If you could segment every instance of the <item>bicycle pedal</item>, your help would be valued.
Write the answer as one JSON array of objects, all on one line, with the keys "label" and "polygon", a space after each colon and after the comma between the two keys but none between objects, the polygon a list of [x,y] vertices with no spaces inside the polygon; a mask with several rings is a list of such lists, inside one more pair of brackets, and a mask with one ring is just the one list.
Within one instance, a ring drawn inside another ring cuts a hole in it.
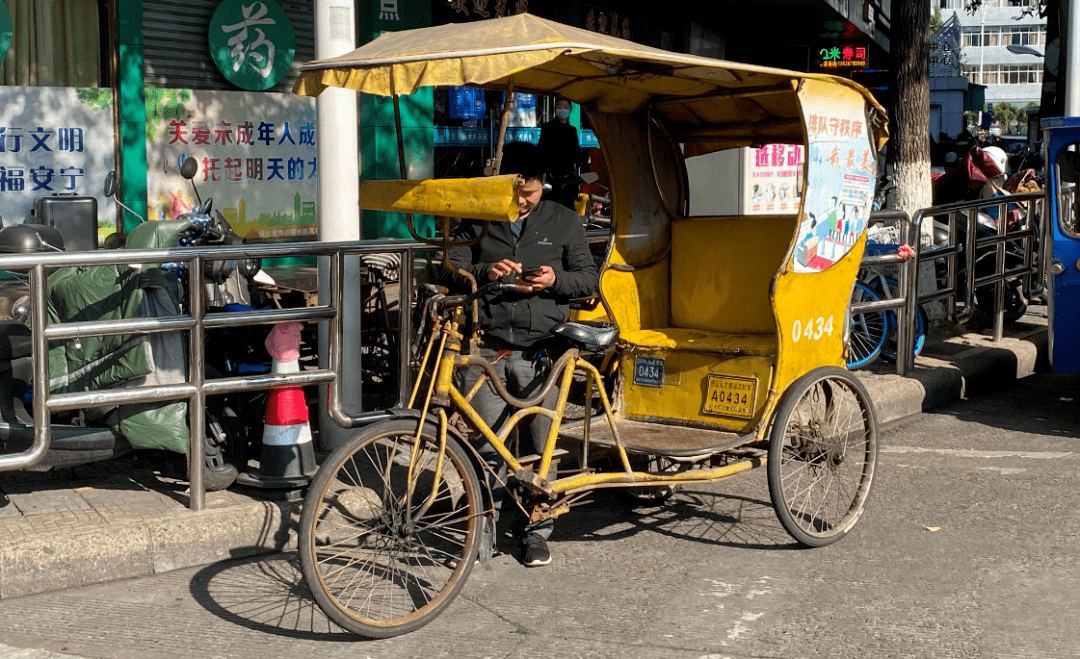
[{"label": "bicycle pedal", "polygon": [[[538,454],[531,454],[517,458],[520,464],[525,467],[533,466],[539,464],[542,456]],[[568,455],[569,451],[566,449],[558,448],[553,451],[552,460],[553,464],[556,464],[559,458]]]},{"label": "bicycle pedal", "polygon": [[540,476],[530,469],[523,469],[515,472],[508,477],[508,480],[516,482],[519,485],[530,495],[541,495],[551,499],[555,498],[555,493],[550,483],[544,478]]}]

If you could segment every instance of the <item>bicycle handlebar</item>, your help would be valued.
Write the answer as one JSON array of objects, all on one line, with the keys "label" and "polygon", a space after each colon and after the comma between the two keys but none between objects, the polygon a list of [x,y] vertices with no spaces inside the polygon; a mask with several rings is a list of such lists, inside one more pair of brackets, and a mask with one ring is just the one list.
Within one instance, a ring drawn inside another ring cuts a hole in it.
[{"label": "bicycle handlebar", "polygon": [[482,297],[490,294],[513,293],[529,294],[533,292],[533,288],[529,285],[525,284],[518,284],[496,281],[487,284],[479,288],[473,293],[467,296],[461,295],[444,297],[442,301],[442,305],[447,308],[453,308],[465,306]]}]

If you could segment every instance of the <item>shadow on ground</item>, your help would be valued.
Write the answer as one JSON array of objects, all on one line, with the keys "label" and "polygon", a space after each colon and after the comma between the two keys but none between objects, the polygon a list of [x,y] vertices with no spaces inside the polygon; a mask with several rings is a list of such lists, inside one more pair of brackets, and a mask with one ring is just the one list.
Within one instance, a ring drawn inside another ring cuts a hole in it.
[{"label": "shadow on ground", "polygon": [[229,622],[253,630],[288,638],[319,641],[354,641],[363,639],[338,627],[325,616],[313,600],[300,571],[298,554],[290,552],[212,564],[197,572],[190,581],[190,591],[194,599],[208,611]]}]

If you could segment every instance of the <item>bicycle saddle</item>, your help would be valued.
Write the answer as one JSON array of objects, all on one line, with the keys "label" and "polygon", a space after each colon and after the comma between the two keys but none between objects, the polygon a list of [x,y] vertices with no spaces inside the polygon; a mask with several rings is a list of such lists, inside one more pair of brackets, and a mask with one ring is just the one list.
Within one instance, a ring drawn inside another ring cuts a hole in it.
[{"label": "bicycle saddle", "polygon": [[601,350],[613,346],[617,340],[619,331],[617,325],[601,321],[568,322],[558,324],[552,328],[551,333],[567,341],[573,346],[581,350],[592,351]]}]

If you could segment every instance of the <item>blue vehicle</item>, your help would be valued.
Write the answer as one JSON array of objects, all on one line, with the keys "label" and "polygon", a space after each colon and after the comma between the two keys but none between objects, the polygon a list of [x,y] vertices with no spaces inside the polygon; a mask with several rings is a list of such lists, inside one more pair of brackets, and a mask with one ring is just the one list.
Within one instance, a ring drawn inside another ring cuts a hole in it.
[{"label": "blue vehicle", "polygon": [[1051,219],[1044,231],[1044,241],[1052,242],[1052,259],[1047,270],[1051,364],[1056,372],[1080,373],[1080,220],[1077,191],[1080,186],[1080,133],[1080,117],[1045,118],[1041,123],[1045,147],[1044,156],[1047,168],[1047,201],[1051,211]]}]

